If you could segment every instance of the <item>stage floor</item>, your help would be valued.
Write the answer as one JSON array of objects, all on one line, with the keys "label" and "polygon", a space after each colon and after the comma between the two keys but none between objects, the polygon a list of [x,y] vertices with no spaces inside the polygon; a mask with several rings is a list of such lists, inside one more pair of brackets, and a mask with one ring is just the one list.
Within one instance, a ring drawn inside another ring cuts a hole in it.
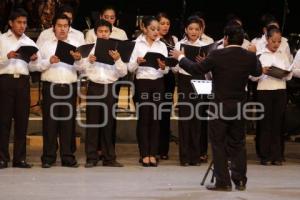
[{"label": "stage floor", "polygon": [[[80,163],[80,167],[75,169],[60,167],[59,160],[54,168],[46,169],[42,169],[40,161],[41,147],[39,143],[28,146],[28,161],[34,164],[33,169],[17,169],[11,168],[0,170],[0,200],[13,200],[17,199],[28,200],[84,200],[88,199],[143,200],[192,200],[196,199],[245,200],[294,200],[299,199],[300,193],[300,143],[288,142],[286,153],[287,160],[283,166],[262,166],[258,164],[254,151],[253,136],[247,136],[248,162],[248,179],[247,190],[243,192],[235,191],[227,193],[223,192],[215,192],[207,191],[204,186],[200,186],[201,180],[209,164],[203,164],[197,167],[181,167],[178,163],[178,147],[175,143],[171,143],[170,161],[161,161],[157,168],[147,168],[141,167],[138,163],[137,144],[117,144],[117,148],[118,160],[126,165],[123,168],[97,167],[89,169],[84,168],[85,157],[84,156],[84,145],[81,144],[76,154]],[[205,184],[209,184],[211,173],[210,174]]]}]

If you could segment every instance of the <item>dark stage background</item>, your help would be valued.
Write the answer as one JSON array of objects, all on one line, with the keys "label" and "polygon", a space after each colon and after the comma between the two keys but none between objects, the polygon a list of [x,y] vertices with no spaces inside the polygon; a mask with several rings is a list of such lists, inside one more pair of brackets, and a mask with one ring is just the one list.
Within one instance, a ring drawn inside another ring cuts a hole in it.
[{"label": "dark stage background", "polygon": [[[291,33],[300,33],[300,27],[297,21],[300,17],[298,8],[295,0],[250,0],[248,1],[242,0],[161,0],[90,0],[81,1],[78,12],[78,17],[74,25],[80,29],[86,28],[83,22],[83,16],[94,17],[97,11],[107,4],[113,5],[117,8],[119,16],[119,27],[124,28],[130,37],[136,28],[136,15],[154,15],[160,11],[165,11],[171,16],[173,24],[172,29],[174,34],[180,37],[182,33],[184,20],[191,14],[196,11],[202,11],[205,15],[207,28],[206,33],[215,39],[222,37],[222,31],[226,21],[226,16],[232,13],[238,16],[242,19],[245,28],[251,38],[255,37],[261,31],[260,22],[260,16],[265,13],[272,13],[280,22],[282,26],[284,21],[284,35],[286,36]],[[286,21],[283,17],[286,1],[288,4],[289,12],[286,16]]]}]

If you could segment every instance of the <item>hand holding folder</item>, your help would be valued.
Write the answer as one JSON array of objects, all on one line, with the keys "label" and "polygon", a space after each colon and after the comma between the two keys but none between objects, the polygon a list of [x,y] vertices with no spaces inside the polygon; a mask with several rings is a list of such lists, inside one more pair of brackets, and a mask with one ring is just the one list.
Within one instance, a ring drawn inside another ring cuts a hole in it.
[{"label": "hand holding folder", "polygon": [[31,56],[35,54],[36,52],[37,54],[38,48],[34,46],[22,46],[17,50],[16,51],[17,55],[18,54],[16,58],[19,59],[23,60],[28,63],[30,62],[30,60]]},{"label": "hand holding folder", "polygon": [[216,42],[209,45],[198,47],[199,46],[194,46],[186,44],[181,44],[180,46],[180,50],[184,49],[184,53],[186,57],[195,62],[196,62],[196,58],[199,54],[201,56],[205,56],[207,55],[213,50],[217,49],[218,43]]},{"label": "hand holding folder", "polygon": [[74,63],[74,59],[70,52],[72,51],[76,51],[76,47],[68,43],[64,42],[60,40],[59,39],[56,49],[55,56],[57,56],[60,60],[60,62],[62,62],[66,63],[70,65],[73,65]]},{"label": "hand holding folder", "polygon": [[156,69],[158,69],[160,68],[157,59],[159,59],[163,61],[165,61],[166,66],[173,67],[175,67],[178,63],[178,61],[176,59],[168,57],[166,57],[163,55],[159,53],[153,52],[147,52],[144,58],[147,61],[139,64],[141,66],[145,66],[152,67]]},{"label": "hand holding folder", "polygon": [[287,76],[291,71],[286,70],[273,66],[271,66],[268,70],[266,74],[269,76],[271,76],[275,78],[281,79]]},{"label": "hand holding folder", "polygon": [[82,58],[84,58],[88,57],[95,44],[87,44],[83,45],[77,48],[76,51],[77,51],[81,54]]},{"label": "hand holding folder", "polygon": [[95,54],[96,58],[97,56],[97,62],[105,63],[106,64],[112,65],[115,63],[114,62],[113,58],[109,55],[109,51],[112,50],[116,50],[120,53],[122,61],[125,62],[129,62],[129,60],[135,45],[135,42],[129,41],[124,41],[112,39],[107,39],[109,40],[98,38],[96,43]]}]

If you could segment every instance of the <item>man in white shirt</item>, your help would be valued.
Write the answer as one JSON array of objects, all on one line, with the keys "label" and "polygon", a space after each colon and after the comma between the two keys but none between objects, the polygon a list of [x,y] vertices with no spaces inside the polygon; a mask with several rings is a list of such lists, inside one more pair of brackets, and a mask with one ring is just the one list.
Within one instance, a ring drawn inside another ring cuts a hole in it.
[{"label": "man in white shirt", "polygon": [[[54,32],[53,27],[51,27],[41,32],[36,42],[38,46],[41,46],[43,42],[54,36]],[[83,44],[84,42],[84,36],[82,32],[70,27],[68,35],[70,36],[68,37],[78,41]],[[64,14],[65,15],[70,19],[72,25],[72,22],[74,18],[74,11],[72,7],[66,5],[62,7],[61,7],[58,13],[58,15]]]},{"label": "man in white shirt", "polygon": [[[128,38],[126,32],[123,30],[114,26],[115,23],[117,19],[116,16],[116,11],[113,7],[109,6],[107,6],[100,11],[99,15],[99,19],[103,19],[109,22],[112,26],[112,31],[109,37],[110,38],[120,40],[128,40]],[[87,44],[94,43],[96,42],[97,38],[94,29],[90,29],[86,34],[85,40]],[[116,94],[119,94],[121,85],[119,84],[115,87],[116,91]],[[101,160],[101,142],[99,142],[99,157]],[[118,79],[121,80],[121,79],[122,78]]]},{"label": "man in white shirt", "polygon": [[[116,21],[116,12],[114,8],[112,7],[105,7],[105,8],[101,10],[99,15],[99,19],[103,19],[107,21],[112,24],[112,32],[110,36],[110,38],[121,40],[128,40],[128,38],[126,32],[122,29],[115,27],[114,25]],[[95,29],[90,29],[86,34],[86,35],[85,39],[86,43],[95,43],[97,38],[95,33],[94,30]]]},{"label": "man in white shirt", "polygon": [[[58,42],[58,40],[68,43],[76,47],[82,45],[81,43],[68,35],[70,26],[70,21],[68,17],[64,15],[57,15],[53,22],[54,37],[49,38],[39,47],[41,56],[40,67],[39,71],[42,71],[41,79],[43,82],[42,96],[43,94],[43,143],[42,168],[49,168],[55,164],[57,155],[56,156],[57,146],[57,136],[59,135],[60,152],[61,162],[62,166],[69,167],[78,167],[78,165],[74,155],[75,150],[73,146],[76,109],[77,87],[77,70],[76,66],[61,61],[62,58],[57,57],[55,54]],[[77,53],[71,52],[71,54],[75,60],[79,60],[81,57]]]},{"label": "man in white shirt", "polygon": [[[19,53],[16,52],[20,46],[32,46],[36,47],[35,43],[28,37],[24,33],[27,26],[27,14],[23,9],[19,9],[12,12],[9,18],[9,26],[10,28],[7,32],[0,36],[0,111],[0,169],[7,168],[10,160],[9,149],[9,138],[12,119],[14,119],[14,140],[13,167],[26,168],[31,168],[31,165],[26,162],[26,136],[30,105],[30,82],[29,69],[28,67],[29,63],[23,60],[19,59]],[[30,62],[37,59],[36,53],[30,56]]]}]

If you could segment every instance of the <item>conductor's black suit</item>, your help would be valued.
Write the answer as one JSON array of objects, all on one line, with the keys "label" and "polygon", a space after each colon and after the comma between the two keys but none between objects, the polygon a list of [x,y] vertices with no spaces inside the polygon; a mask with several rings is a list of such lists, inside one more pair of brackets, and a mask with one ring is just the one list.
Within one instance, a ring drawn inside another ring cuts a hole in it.
[{"label": "conductor's black suit", "polygon": [[232,179],[234,183],[238,183],[240,181],[247,182],[246,172],[247,168],[244,127],[243,118],[239,119],[227,119],[221,116],[230,117],[236,116],[238,105],[242,106],[246,99],[246,93],[245,89],[249,75],[258,76],[262,73],[261,65],[255,54],[243,49],[237,45],[230,45],[225,48],[216,50],[211,52],[206,59],[199,63],[196,63],[184,57],[180,60],[179,65],[185,70],[192,75],[197,75],[206,73],[211,71],[213,76],[212,83],[213,92],[215,97],[211,102],[217,106],[210,106],[210,112],[218,115],[218,119],[213,119],[208,122],[208,132],[212,147],[214,167],[214,171],[216,178],[216,186],[231,186],[230,175],[228,169],[228,158],[230,158],[231,164]]}]

